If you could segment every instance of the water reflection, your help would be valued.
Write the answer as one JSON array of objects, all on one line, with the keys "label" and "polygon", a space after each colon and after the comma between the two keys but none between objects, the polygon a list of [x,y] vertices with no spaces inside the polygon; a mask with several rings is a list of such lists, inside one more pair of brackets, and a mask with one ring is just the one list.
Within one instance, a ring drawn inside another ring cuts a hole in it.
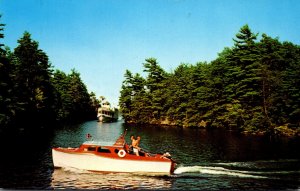
[{"label": "water reflection", "polygon": [[172,184],[170,179],[161,177],[136,175],[129,174],[123,173],[109,173],[105,174],[99,173],[92,173],[80,171],[76,171],[75,169],[69,170],[55,169],[52,175],[52,181],[51,186],[55,189],[115,189],[154,189],[152,188],[159,189],[170,189]]}]

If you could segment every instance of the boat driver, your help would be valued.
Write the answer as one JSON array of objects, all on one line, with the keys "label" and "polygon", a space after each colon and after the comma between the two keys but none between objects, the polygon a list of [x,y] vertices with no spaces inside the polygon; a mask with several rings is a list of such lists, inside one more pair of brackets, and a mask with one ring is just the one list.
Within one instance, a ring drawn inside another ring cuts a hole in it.
[{"label": "boat driver", "polygon": [[139,148],[140,139],[141,139],[139,135],[136,140],[132,134],[131,139],[132,143],[133,151],[138,157],[139,155],[140,146]]}]

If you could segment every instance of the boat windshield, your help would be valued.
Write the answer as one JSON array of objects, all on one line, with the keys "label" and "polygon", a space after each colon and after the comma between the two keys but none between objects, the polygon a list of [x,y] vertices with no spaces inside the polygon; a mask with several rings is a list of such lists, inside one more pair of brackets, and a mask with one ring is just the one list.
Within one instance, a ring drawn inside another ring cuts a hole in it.
[{"label": "boat windshield", "polygon": [[105,146],[111,146],[115,143],[114,142],[104,141],[96,141],[92,140],[94,141],[86,141],[82,144],[86,145],[90,145]]}]

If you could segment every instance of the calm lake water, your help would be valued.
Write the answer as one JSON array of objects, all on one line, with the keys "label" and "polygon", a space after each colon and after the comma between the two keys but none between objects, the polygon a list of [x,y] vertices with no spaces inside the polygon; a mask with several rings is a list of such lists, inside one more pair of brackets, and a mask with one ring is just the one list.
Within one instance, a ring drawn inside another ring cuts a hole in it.
[{"label": "calm lake water", "polygon": [[[300,189],[300,140],[272,140],[260,137],[239,135],[234,132],[219,130],[203,130],[168,127],[146,126],[126,126],[122,122],[110,123],[100,123],[96,121],[90,121],[78,125],[64,127],[50,132],[42,131],[37,132],[33,135],[23,132],[11,135],[5,134],[0,134],[1,147],[0,168],[0,188],[9,189],[125,189],[178,190],[295,190]],[[126,128],[127,130],[126,139],[129,143],[130,134],[142,136],[141,147],[153,153],[168,151],[179,164],[176,169],[174,175],[166,176],[152,176],[111,173],[106,174],[94,173],[73,169],[53,169],[51,147],[78,147],[86,138],[87,133],[92,134],[94,140],[99,140],[113,143]]]}]

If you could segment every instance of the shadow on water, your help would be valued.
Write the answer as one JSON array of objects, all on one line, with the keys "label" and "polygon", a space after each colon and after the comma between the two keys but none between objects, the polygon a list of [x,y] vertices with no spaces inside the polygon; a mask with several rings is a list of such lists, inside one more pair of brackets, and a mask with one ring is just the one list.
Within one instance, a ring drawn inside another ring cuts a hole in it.
[{"label": "shadow on water", "polygon": [[53,136],[53,132],[46,129],[39,129],[26,131],[21,129],[21,130],[2,133],[0,135],[1,152],[2,152],[0,159],[0,188],[22,189],[26,189],[30,188],[35,189],[46,189],[51,187],[51,175],[53,171],[52,165],[51,152],[50,148],[51,148],[50,142]]}]

